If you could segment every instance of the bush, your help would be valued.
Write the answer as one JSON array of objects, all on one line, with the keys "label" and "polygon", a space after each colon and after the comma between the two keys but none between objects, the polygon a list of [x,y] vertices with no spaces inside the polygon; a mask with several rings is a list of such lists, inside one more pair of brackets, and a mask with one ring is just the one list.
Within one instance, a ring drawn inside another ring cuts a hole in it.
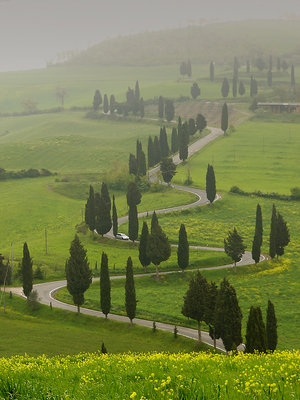
[{"label": "bush", "polygon": [[29,307],[30,307],[32,311],[35,311],[39,309],[40,307],[40,305],[37,291],[35,290],[33,290],[29,295],[27,299],[27,303]]},{"label": "bush", "polygon": [[295,187],[290,189],[291,191],[291,196],[294,200],[295,199],[299,200],[300,198],[300,187]]}]

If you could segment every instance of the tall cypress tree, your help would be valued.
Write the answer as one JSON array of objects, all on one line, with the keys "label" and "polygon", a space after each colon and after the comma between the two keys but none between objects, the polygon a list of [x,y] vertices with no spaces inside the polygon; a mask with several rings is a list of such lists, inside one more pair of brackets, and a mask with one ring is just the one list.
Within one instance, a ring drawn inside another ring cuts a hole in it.
[{"label": "tall cypress tree", "polygon": [[171,141],[171,153],[173,154],[177,152],[178,150],[178,136],[177,131],[175,127],[174,126],[172,130]]},{"label": "tall cypress tree", "polygon": [[260,307],[255,307],[251,306],[250,310],[247,324],[246,339],[246,344],[245,353],[254,353],[255,351],[262,352],[266,352],[266,331]]},{"label": "tall cypress tree", "polygon": [[93,107],[94,111],[98,111],[100,106],[102,103],[102,98],[101,94],[99,90],[96,90],[95,93],[93,101]]},{"label": "tall cypress tree", "polygon": [[145,154],[142,149],[140,154],[138,166],[138,175],[143,176],[145,176],[147,171],[146,164],[146,159]]},{"label": "tall cypress tree", "polygon": [[112,94],[110,97],[110,113],[111,115],[114,114],[114,113],[116,106],[115,96]]},{"label": "tall cypress tree", "polygon": [[160,130],[160,137],[159,141],[160,145],[160,150],[161,158],[163,158],[168,157],[169,153],[169,147],[168,143],[166,129],[164,125]]},{"label": "tall cypress tree", "polygon": [[103,111],[106,115],[107,114],[109,110],[109,106],[107,94],[104,94],[103,107]]},{"label": "tall cypress tree", "polygon": [[136,205],[131,205],[129,206],[128,221],[128,235],[130,240],[134,242],[137,239],[138,235],[138,229],[139,225],[138,220],[138,216],[137,209]]},{"label": "tall cypress tree", "polygon": [[168,122],[172,121],[174,117],[175,113],[175,110],[173,101],[169,99],[166,99],[165,102],[165,117]]},{"label": "tall cypress tree", "polygon": [[158,103],[158,117],[161,119],[163,119],[164,115],[164,100],[162,96],[159,96]]},{"label": "tall cypress tree", "polygon": [[113,194],[113,199],[112,216],[113,233],[113,234],[116,238],[116,236],[118,232],[118,221],[117,210],[115,204],[115,197]]},{"label": "tall cypress tree", "polygon": [[195,122],[196,121],[192,118],[189,118],[188,123],[188,129],[189,135],[194,135],[196,133],[197,129]]},{"label": "tall cypress tree", "polygon": [[110,211],[107,206],[107,204],[103,198],[98,194],[100,193],[96,193],[95,198],[95,228],[98,234],[103,235],[109,232],[112,226]]},{"label": "tall cypress tree", "polygon": [[188,136],[188,132],[183,123],[180,130],[178,130],[178,134],[179,150],[179,156],[180,160],[185,161],[188,157],[188,141],[189,143]]},{"label": "tall cypress tree", "polygon": [[278,338],[277,333],[277,319],[275,313],[275,309],[273,304],[269,299],[268,301],[267,313],[266,322],[266,329],[267,345],[267,349],[273,351],[276,349],[277,345]]},{"label": "tall cypress tree", "polygon": [[237,95],[238,85],[238,81],[236,76],[234,76],[232,82],[232,89],[233,97],[235,98]]},{"label": "tall cypress tree", "polygon": [[23,291],[24,295],[28,298],[32,290],[33,284],[33,272],[32,267],[33,263],[31,258],[30,255],[27,243],[25,242],[23,246],[23,256],[21,264],[22,275],[23,287]]},{"label": "tall cypress tree", "polygon": [[221,283],[216,302],[216,330],[218,331],[227,352],[236,349],[242,341],[241,329],[242,313],[238,303],[238,301],[234,287],[230,284],[225,277]]},{"label": "tall cypress tree", "polygon": [[133,272],[133,269],[132,260],[130,256],[127,261],[126,272],[125,293],[125,306],[127,315],[130,320],[132,326],[133,323],[134,322],[132,322],[135,317],[136,313],[136,306],[137,304],[135,288]]},{"label": "tall cypress tree", "polygon": [[211,205],[215,199],[216,195],[216,184],[214,170],[212,165],[208,164],[206,176],[206,193],[207,197],[210,202]]},{"label": "tall cypress tree", "polygon": [[154,141],[153,147],[154,149],[154,156],[155,164],[159,163],[161,160],[161,153],[159,141],[158,136],[155,136]]},{"label": "tall cypress tree", "polygon": [[166,182],[168,184],[170,183],[172,179],[176,172],[176,166],[174,163],[172,158],[163,158],[163,159],[160,164],[160,169],[164,182]]},{"label": "tall cypress tree", "polygon": [[142,230],[139,243],[139,259],[142,266],[144,267],[146,273],[146,268],[151,262],[151,261],[147,253],[147,245],[149,237],[149,233],[148,226],[146,221],[144,221],[143,224]]},{"label": "tall cypress tree", "polygon": [[130,153],[129,158],[129,174],[132,174],[137,175],[138,169],[137,160],[135,156],[135,155]]},{"label": "tall cypress tree", "polygon": [[155,211],[152,216],[151,225],[151,233],[150,233],[147,245],[147,254],[151,261],[156,267],[156,276],[158,279],[158,267],[162,261],[166,261],[170,257],[171,253],[171,247],[167,237],[160,227]]},{"label": "tall cypress tree", "polygon": [[272,210],[271,223],[270,235],[269,244],[269,254],[272,259],[276,256],[276,249],[277,237],[276,239],[277,233],[277,213],[275,205],[273,204]]},{"label": "tall cypress tree", "polygon": [[102,182],[101,189],[101,196],[105,203],[110,213],[111,207],[111,201],[107,186],[105,182]]},{"label": "tall cypress tree", "polygon": [[95,199],[94,190],[92,186],[90,184],[89,194],[89,198],[88,196],[87,202],[85,206],[85,222],[88,226],[91,231],[94,231],[95,227]]},{"label": "tall cypress tree", "polygon": [[153,143],[152,138],[153,137],[149,136],[148,141],[148,168],[150,168],[154,166],[155,164],[154,147]]},{"label": "tall cypress tree", "polygon": [[228,110],[227,103],[224,103],[222,108],[221,123],[221,128],[223,131],[225,136],[228,128]]},{"label": "tall cypress tree", "polygon": [[80,313],[80,307],[84,302],[84,293],[89,287],[92,281],[92,275],[86,254],[86,251],[80,241],[76,234],[74,239],[71,243],[70,250],[70,257],[67,259],[65,269],[66,270],[67,288],[70,294],[72,295],[73,301],[77,308],[78,316]]},{"label": "tall cypress tree", "polygon": [[135,182],[130,182],[128,185],[126,197],[127,201],[127,203],[129,207],[133,205],[138,206],[136,205],[140,204],[142,196],[140,192],[138,187]]},{"label": "tall cypress tree", "polygon": [[251,61],[247,60],[246,65],[246,72],[249,73],[250,73],[250,62]]},{"label": "tall cypress tree", "polygon": [[134,94],[137,101],[141,100],[140,99],[140,92],[139,83],[137,79],[135,86],[135,90]]},{"label": "tall cypress tree", "polygon": [[238,233],[235,227],[234,227],[233,231],[229,231],[228,234],[227,238],[224,239],[224,249],[227,255],[231,257],[234,262],[234,266],[236,270],[236,263],[240,261],[242,258],[242,256],[245,252],[246,247],[243,243],[243,239],[242,238]]},{"label": "tall cypress tree", "polygon": [[262,242],[263,238],[263,229],[262,214],[261,207],[258,203],[257,205],[256,212],[256,218],[255,231],[254,238],[252,246],[252,257],[256,264],[257,263],[258,263],[260,259],[260,255]]},{"label": "tall cypress tree", "polygon": [[189,265],[189,245],[187,237],[186,229],[184,224],[181,224],[179,232],[179,237],[177,253],[177,260],[178,266],[184,273],[184,269],[188,267]]},{"label": "tall cypress tree", "polygon": [[142,97],[140,100],[139,106],[141,119],[142,118],[143,118],[145,114],[145,110],[144,101]]},{"label": "tall cypress tree", "polygon": [[212,339],[213,339],[214,345],[214,349],[216,349],[216,339],[219,339],[219,333],[216,328],[216,305],[218,293],[218,288],[215,282],[209,282],[208,285],[207,309],[207,314],[205,318],[205,322],[208,324],[209,328],[209,334]]},{"label": "tall cypress tree", "polygon": [[269,87],[273,86],[272,85],[272,72],[270,69],[267,73],[267,82]]},{"label": "tall cypress tree", "polygon": [[276,237],[276,252],[277,256],[282,256],[284,253],[284,249],[288,244],[290,241],[289,228],[288,230],[287,224],[284,220],[281,214],[278,211],[277,217],[276,230],[277,228]]},{"label": "tall cypress tree", "polygon": [[212,60],[210,63],[210,81],[213,82],[214,82],[214,63]]},{"label": "tall cypress tree", "polygon": [[294,69],[294,65],[292,65],[291,68],[291,87],[294,88],[295,88],[295,76]]},{"label": "tall cypress tree", "polygon": [[106,320],[111,307],[111,289],[109,273],[108,264],[108,259],[107,254],[103,252],[102,255],[101,263],[100,276],[100,306],[102,311],[105,316]]},{"label": "tall cypress tree", "polygon": [[239,95],[243,96],[245,93],[245,87],[243,81],[240,81],[239,84],[239,90],[238,88],[239,92]]},{"label": "tall cypress tree", "polygon": [[230,86],[229,87],[229,82],[227,78],[224,78],[223,81],[221,89],[222,96],[225,98],[228,97]]}]

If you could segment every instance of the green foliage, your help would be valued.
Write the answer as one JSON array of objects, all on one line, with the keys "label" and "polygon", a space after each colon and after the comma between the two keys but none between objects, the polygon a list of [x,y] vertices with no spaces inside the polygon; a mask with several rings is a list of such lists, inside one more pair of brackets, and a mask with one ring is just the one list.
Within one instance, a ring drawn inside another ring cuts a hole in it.
[{"label": "green foliage", "polygon": [[89,287],[92,281],[91,272],[86,254],[86,251],[80,241],[76,234],[74,239],[71,243],[70,250],[70,257],[67,259],[65,269],[66,270],[67,288],[70,294],[72,295],[74,304],[78,307],[78,315],[80,312],[80,307],[84,302],[84,293]]},{"label": "green foliage", "polygon": [[139,204],[140,204],[142,196],[135,182],[131,182],[128,184],[127,195],[126,193],[127,202],[128,206],[136,206]]},{"label": "green foliage", "polygon": [[243,82],[244,81],[239,81],[239,85],[238,92],[239,90],[239,95],[242,96],[244,95],[246,91],[245,86]]},{"label": "green foliage", "polygon": [[108,190],[107,184],[104,182],[102,182],[101,189],[101,193],[100,195],[103,200],[104,201],[107,208],[110,212],[111,206],[111,201],[110,196]]},{"label": "green foliage", "polygon": [[174,163],[172,158],[170,158],[164,157],[160,164],[160,170],[162,174],[163,178],[164,181],[169,184],[176,173],[176,166]]},{"label": "green foliage", "polygon": [[179,156],[180,160],[185,161],[188,157],[188,151],[189,135],[187,127],[185,124],[183,124],[180,129],[180,126],[178,126],[178,132],[179,152]]},{"label": "green foliage", "polygon": [[95,227],[96,210],[95,209],[95,196],[93,187],[90,184],[89,195],[85,207],[85,222],[88,226],[91,231],[94,231]]},{"label": "green foliage", "polygon": [[98,234],[103,235],[109,232],[112,226],[112,224],[110,210],[108,207],[107,199],[106,198],[99,195],[99,193],[96,193],[95,198],[95,228]]},{"label": "green foliage", "polygon": [[110,311],[111,305],[111,290],[109,273],[108,264],[108,259],[107,254],[103,252],[102,255],[101,261],[100,276],[100,307],[102,311],[106,318]]},{"label": "green foliage", "polygon": [[33,263],[31,258],[30,255],[27,243],[25,242],[23,246],[23,256],[21,264],[22,268],[22,275],[23,289],[24,295],[28,298],[32,290],[33,282],[33,272],[32,267]]},{"label": "green foliage", "polygon": [[169,156],[169,148],[167,136],[166,129],[164,125],[160,130],[159,145],[160,143],[160,151],[161,157],[162,159]]},{"label": "green foliage", "polygon": [[[3,264],[4,258],[1,253],[0,256],[0,285],[10,285],[11,283],[11,268],[8,261],[5,265],[4,262]],[[22,277],[22,274],[21,275]]]},{"label": "green foliage", "polygon": [[212,165],[208,164],[206,176],[206,192],[207,198],[210,202],[212,204],[215,199],[216,195],[216,184],[214,170]]},{"label": "green foliage", "polygon": [[189,265],[189,245],[187,237],[186,229],[184,224],[181,224],[179,232],[179,236],[177,254],[177,260],[178,266],[183,272]]},{"label": "green foliage", "polygon": [[137,303],[136,296],[134,281],[133,271],[132,260],[130,256],[127,261],[126,272],[125,293],[125,301],[126,313],[132,325],[132,321],[135,317],[136,313],[136,307]]},{"label": "green foliage", "polygon": [[256,264],[259,262],[260,258],[261,249],[263,238],[263,228],[262,213],[260,204],[257,204],[256,213],[256,220],[254,238],[252,245],[252,257]]},{"label": "green foliage", "polygon": [[277,331],[277,318],[276,318],[274,305],[269,299],[268,301],[267,313],[266,320],[266,328],[267,348],[268,350],[272,351],[276,350],[278,338]]},{"label": "green foliage", "polygon": [[36,290],[32,290],[28,296],[27,299],[27,303],[29,307],[32,311],[36,311],[39,310],[40,306],[40,304],[37,291]]},{"label": "green foliage", "polygon": [[237,261],[238,263],[242,258],[242,256],[245,252],[246,247],[243,243],[243,239],[242,238],[238,233],[235,227],[234,227],[233,231],[229,231],[226,239],[224,239],[224,249],[227,255],[231,257],[234,262],[235,266],[236,266]]}]

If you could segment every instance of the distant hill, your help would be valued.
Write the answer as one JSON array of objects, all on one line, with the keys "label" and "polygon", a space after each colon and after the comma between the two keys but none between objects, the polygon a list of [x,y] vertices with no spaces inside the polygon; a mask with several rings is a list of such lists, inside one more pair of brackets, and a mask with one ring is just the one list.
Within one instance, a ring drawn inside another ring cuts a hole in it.
[{"label": "distant hill", "polygon": [[202,26],[192,26],[170,30],[147,32],[124,37],[119,37],[101,42],[70,59],[66,64],[79,65],[120,65],[127,66],[164,65],[177,63],[189,58],[195,63],[206,63],[212,60],[218,63],[231,63],[234,55],[244,60],[248,58],[253,59],[259,56],[269,57],[269,55],[280,56],[296,64],[300,64],[300,20],[252,20],[210,24]]}]

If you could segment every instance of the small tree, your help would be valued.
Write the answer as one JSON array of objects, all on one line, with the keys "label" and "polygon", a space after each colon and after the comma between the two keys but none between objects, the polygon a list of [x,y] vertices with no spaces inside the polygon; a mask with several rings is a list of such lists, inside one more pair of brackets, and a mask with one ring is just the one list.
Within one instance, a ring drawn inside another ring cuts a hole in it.
[{"label": "small tree", "polygon": [[222,96],[225,98],[228,97],[230,86],[229,87],[229,82],[227,78],[224,78],[221,89]]},{"label": "small tree", "polygon": [[125,293],[125,303],[126,311],[127,315],[130,320],[131,325],[134,323],[132,322],[135,317],[136,313],[136,307],[137,303],[136,296],[134,280],[133,271],[132,260],[130,256],[127,261],[126,272]]},{"label": "small tree", "polygon": [[269,87],[273,86],[272,85],[272,72],[270,69],[267,74],[267,82]]},{"label": "small tree", "polygon": [[221,123],[221,128],[223,131],[225,136],[228,128],[228,110],[227,103],[224,103],[222,108]]},{"label": "small tree", "polygon": [[22,272],[23,289],[24,295],[28,298],[32,290],[33,284],[33,271],[32,267],[33,263],[31,258],[30,255],[27,243],[25,242],[23,246],[23,256],[21,264]]},{"label": "small tree", "polygon": [[103,341],[102,343],[101,348],[101,353],[103,354],[107,354],[108,353],[105,345]]},{"label": "small tree", "polygon": [[65,88],[61,87],[57,87],[56,90],[55,94],[56,94],[57,99],[61,102],[61,106],[64,107],[64,101],[67,94],[67,92]]},{"label": "small tree", "polygon": [[95,93],[93,101],[93,109],[94,111],[98,111],[100,107],[100,106],[102,103],[102,98],[101,94],[99,90],[96,90]]},{"label": "small tree", "polygon": [[105,316],[106,320],[111,307],[111,288],[109,274],[108,263],[108,259],[107,254],[103,252],[102,255],[101,263],[100,276],[100,306],[102,311]]},{"label": "small tree", "polygon": [[165,102],[165,116],[168,122],[172,121],[174,117],[175,113],[175,111],[174,104],[172,100],[166,99]]},{"label": "small tree", "polygon": [[264,324],[260,307],[255,307],[251,306],[250,310],[247,324],[246,339],[246,344],[245,353],[254,353],[255,351],[262,352],[266,352],[266,333],[265,324]]},{"label": "small tree", "polygon": [[89,287],[92,281],[92,275],[86,254],[86,251],[80,241],[76,234],[74,239],[71,243],[70,250],[70,257],[67,259],[65,268],[66,274],[67,284],[67,288],[69,292],[72,296],[74,304],[77,306],[78,314],[79,316],[80,312],[80,307],[84,302],[84,293]]},{"label": "small tree", "polygon": [[188,123],[188,131],[189,135],[194,135],[196,133],[197,129],[195,122],[196,121],[192,118],[189,118]]},{"label": "small tree", "polygon": [[189,287],[184,298],[184,304],[181,311],[183,315],[189,318],[196,320],[198,325],[198,341],[201,342],[201,322],[204,321],[207,313],[208,284],[206,278],[202,276],[199,270],[195,276],[190,280]]},{"label": "small tree", "polygon": [[195,81],[192,86],[190,90],[192,98],[195,100],[199,95],[200,97],[201,91],[197,83]]},{"label": "small tree", "polygon": [[164,181],[169,184],[176,173],[176,166],[173,161],[172,158],[167,158],[167,157],[163,159],[160,165],[160,170],[162,174]]},{"label": "small tree", "polygon": [[208,164],[206,176],[206,195],[211,205],[215,199],[216,195],[216,184],[214,170],[212,165]]},{"label": "small tree", "polygon": [[226,239],[224,239],[224,249],[227,255],[231,257],[234,262],[234,266],[236,270],[236,263],[240,261],[242,258],[242,256],[245,252],[246,246],[244,246],[242,237],[239,235],[235,227],[234,226],[233,232],[229,231]]},{"label": "small tree", "polygon": [[115,197],[113,194],[113,199],[112,216],[113,233],[113,234],[116,238],[116,236],[118,232],[118,221],[117,210],[115,204]]},{"label": "small tree", "polygon": [[275,313],[275,309],[273,304],[269,299],[268,301],[267,313],[266,322],[266,329],[267,345],[267,349],[273,351],[276,349],[277,345],[278,338],[277,333],[277,319]]},{"label": "small tree", "polygon": [[144,221],[143,224],[142,230],[139,243],[139,259],[142,266],[144,267],[146,273],[146,270],[147,266],[151,263],[151,259],[149,257],[147,253],[147,246],[149,237],[149,233],[148,226],[146,221]]},{"label": "small tree", "polygon": [[184,273],[185,267],[186,269],[189,265],[189,243],[187,237],[186,229],[184,224],[181,224],[179,232],[179,237],[177,253],[177,260],[178,266]]},{"label": "small tree", "polygon": [[199,113],[196,118],[196,125],[197,131],[198,129],[201,134],[202,132],[206,127],[207,125],[207,122],[205,118],[202,114]]}]

